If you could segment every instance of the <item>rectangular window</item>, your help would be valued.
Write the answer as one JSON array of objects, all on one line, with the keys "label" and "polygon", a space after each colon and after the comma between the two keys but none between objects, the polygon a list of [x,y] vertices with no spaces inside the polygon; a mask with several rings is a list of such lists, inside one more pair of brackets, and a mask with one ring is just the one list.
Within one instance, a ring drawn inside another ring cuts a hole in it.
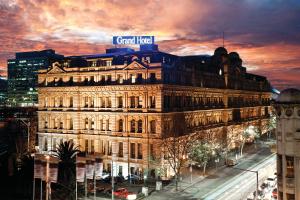
[{"label": "rectangular window", "polygon": [[111,78],[112,80],[111,75],[108,75],[107,78],[106,82],[109,83],[111,83]]},{"label": "rectangular window", "polygon": [[91,130],[94,130],[95,128],[95,124],[94,119],[92,119],[91,124]]},{"label": "rectangular window", "polygon": [[108,118],[106,121],[106,130],[109,131],[110,131],[110,127],[109,120]]},{"label": "rectangular window", "polygon": [[138,100],[136,100],[138,104],[137,106],[138,108],[142,108],[142,98],[138,96],[135,98]]},{"label": "rectangular window", "polygon": [[290,178],[294,178],[294,157],[288,156],[286,156],[286,169],[287,169],[286,173],[286,177]]},{"label": "rectangular window", "polygon": [[136,75],[132,74],[130,75],[131,83],[136,83]]},{"label": "rectangular window", "polygon": [[138,146],[138,159],[142,159],[143,157],[142,144],[139,143]]},{"label": "rectangular window", "polygon": [[88,145],[88,141],[89,140],[85,139],[85,152],[88,153],[89,149]]},{"label": "rectangular window", "polygon": [[155,108],[155,96],[151,96],[149,97],[150,103],[150,108]]},{"label": "rectangular window", "polygon": [[143,74],[139,73],[137,75],[136,83],[142,83],[142,75]]},{"label": "rectangular window", "polygon": [[117,76],[117,83],[122,84],[123,82],[123,76],[119,74]]},{"label": "rectangular window", "polygon": [[94,140],[91,140],[91,152],[93,155],[95,151]]},{"label": "rectangular window", "polygon": [[154,148],[153,144],[150,144],[150,150],[149,148],[150,154],[150,159],[153,160],[155,159],[154,154]]},{"label": "rectangular window", "polygon": [[73,107],[73,97],[70,97],[69,102],[69,107]]},{"label": "rectangular window", "polygon": [[112,66],[112,61],[111,60],[107,60],[106,62],[106,66]]},{"label": "rectangular window", "polygon": [[104,119],[100,119],[99,123],[99,127],[101,131],[104,131],[103,120]]},{"label": "rectangular window", "polygon": [[60,97],[59,102],[59,107],[63,107],[63,97]]},{"label": "rectangular window", "polygon": [[123,143],[121,142],[119,142],[119,150],[118,157],[123,157]]},{"label": "rectangular window", "polygon": [[150,73],[150,82],[153,83],[156,81],[156,74],[154,73]]},{"label": "rectangular window", "polygon": [[108,155],[111,155],[112,153],[112,142],[111,141],[107,141],[108,149]]},{"label": "rectangular window", "polygon": [[130,158],[135,159],[136,158],[135,151],[135,143],[130,143]]},{"label": "rectangular window", "polygon": [[89,119],[87,118],[85,118],[85,130],[88,130],[89,128]]},{"label": "rectangular window", "polygon": [[118,108],[122,108],[123,106],[123,97],[121,96],[117,98],[118,100]]},{"label": "rectangular window", "polygon": [[132,96],[130,98],[130,108],[135,108],[135,98],[136,97]]},{"label": "rectangular window", "polygon": [[88,100],[89,102],[89,98],[88,97],[84,97],[84,107],[88,107],[89,105]]},{"label": "rectangular window", "polygon": [[111,108],[112,102],[111,103],[111,98],[110,97],[106,97],[107,99],[107,108]]},{"label": "rectangular window", "polygon": [[53,138],[52,141],[52,150],[56,150],[56,138]]}]

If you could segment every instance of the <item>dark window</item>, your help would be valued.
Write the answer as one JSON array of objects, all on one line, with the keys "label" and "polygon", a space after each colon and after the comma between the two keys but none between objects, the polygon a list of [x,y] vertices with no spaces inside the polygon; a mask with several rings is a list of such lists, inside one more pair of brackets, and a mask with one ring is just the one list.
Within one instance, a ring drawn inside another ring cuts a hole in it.
[{"label": "dark window", "polygon": [[123,132],[123,120],[121,118],[119,121],[119,127],[118,131],[121,132]]},{"label": "dark window", "polygon": [[123,157],[123,143],[121,142],[119,142],[119,151],[118,155],[119,157]]},{"label": "dark window", "polygon": [[156,74],[154,73],[150,73],[150,82],[153,83],[156,81]]},{"label": "dark window", "polygon": [[143,154],[142,151],[143,153],[142,148],[142,144],[138,144],[138,159],[142,159],[143,158]]},{"label": "dark window", "polygon": [[138,120],[138,131],[136,132],[141,133],[142,133],[143,120],[142,122],[142,120]]},{"label": "dark window", "polygon": [[153,121],[150,121],[150,133],[156,133],[156,124],[155,120],[151,120]]},{"label": "dark window", "polygon": [[135,152],[135,143],[131,143],[130,146],[130,153],[131,151],[130,156],[131,158],[135,158],[136,157]]}]

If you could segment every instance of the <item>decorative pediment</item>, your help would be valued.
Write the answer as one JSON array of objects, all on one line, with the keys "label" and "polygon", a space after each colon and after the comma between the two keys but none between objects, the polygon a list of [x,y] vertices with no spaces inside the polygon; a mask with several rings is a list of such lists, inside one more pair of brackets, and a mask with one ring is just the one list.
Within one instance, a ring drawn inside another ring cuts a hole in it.
[{"label": "decorative pediment", "polygon": [[124,69],[128,70],[132,70],[143,69],[147,69],[147,67],[140,63],[136,61],[134,61],[128,65],[123,69],[126,70]]},{"label": "decorative pediment", "polygon": [[50,74],[65,73],[65,71],[62,66],[62,65],[57,62],[54,62],[52,65],[51,69],[46,73]]}]

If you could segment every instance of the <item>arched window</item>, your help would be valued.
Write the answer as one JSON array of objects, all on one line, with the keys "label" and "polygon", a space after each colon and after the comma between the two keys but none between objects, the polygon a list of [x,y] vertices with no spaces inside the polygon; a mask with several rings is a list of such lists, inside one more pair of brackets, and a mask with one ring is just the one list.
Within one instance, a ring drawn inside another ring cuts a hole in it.
[{"label": "arched window", "polygon": [[154,120],[150,121],[150,133],[156,133],[156,122],[157,121]]},{"label": "arched window", "polygon": [[140,133],[142,133],[143,127],[142,129],[143,123],[143,121],[142,120],[138,120],[138,128],[137,132]]},{"label": "arched window", "polygon": [[124,120],[120,119],[118,125],[118,130],[119,132],[123,132],[123,121]]},{"label": "arched window", "polygon": [[130,125],[130,132],[134,133],[136,129],[135,122],[135,120],[131,120]]}]

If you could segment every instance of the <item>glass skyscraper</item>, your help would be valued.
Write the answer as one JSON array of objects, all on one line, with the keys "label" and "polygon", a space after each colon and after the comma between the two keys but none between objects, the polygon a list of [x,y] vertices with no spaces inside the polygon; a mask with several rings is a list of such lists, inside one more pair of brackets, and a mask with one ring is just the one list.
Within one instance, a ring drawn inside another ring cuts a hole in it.
[{"label": "glass skyscraper", "polygon": [[16,59],[10,59],[7,61],[8,65],[8,86],[7,105],[13,107],[22,107],[35,106],[37,103],[37,88],[36,90],[37,82],[37,73],[39,69],[46,69],[53,63],[57,61],[61,61],[64,57],[63,55],[56,54],[54,50],[48,49],[49,50],[26,52],[22,52],[16,53]]}]

